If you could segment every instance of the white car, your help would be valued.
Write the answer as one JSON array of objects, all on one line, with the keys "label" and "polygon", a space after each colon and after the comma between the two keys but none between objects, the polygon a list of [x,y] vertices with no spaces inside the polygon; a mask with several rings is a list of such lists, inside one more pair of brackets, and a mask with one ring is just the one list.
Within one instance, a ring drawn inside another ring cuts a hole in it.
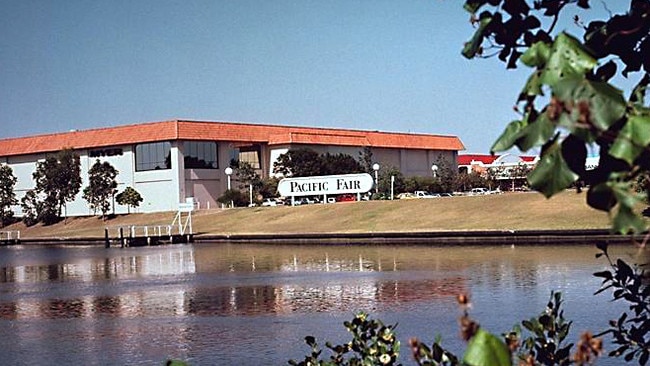
[{"label": "white car", "polygon": [[262,202],[261,206],[266,207],[273,207],[278,205],[276,200],[275,199],[267,198]]},{"label": "white car", "polygon": [[470,191],[470,195],[474,196],[477,195],[486,195],[491,193],[485,188],[474,188]]}]

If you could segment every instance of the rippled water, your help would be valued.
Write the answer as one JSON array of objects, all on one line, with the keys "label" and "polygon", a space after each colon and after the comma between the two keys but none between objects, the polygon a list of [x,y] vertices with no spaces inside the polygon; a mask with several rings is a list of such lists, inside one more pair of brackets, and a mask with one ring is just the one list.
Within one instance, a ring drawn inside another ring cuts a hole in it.
[{"label": "rippled water", "polygon": [[[595,259],[596,248],[592,246],[491,246],[487,247],[365,246],[306,246],[197,244],[125,249],[90,246],[17,246],[0,248],[0,351],[3,363],[15,365],[68,364],[91,365],[160,365],[168,358],[179,358],[196,365],[283,365],[290,359],[299,359],[309,351],[302,338],[312,334],[322,341],[340,342],[350,340],[342,324],[360,309],[389,323],[399,323],[398,332],[403,344],[413,335],[430,343],[438,333],[444,335],[442,343],[459,352],[464,347],[458,336],[456,294],[466,292],[472,295],[471,315],[489,330],[500,334],[521,320],[538,314],[544,307],[552,290],[563,291],[566,299],[566,316],[574,321],[574,339],[581,330],[601,331],[622,309],[621,305],[609,302],[609,295],[592,296],[600,282],[590,274],[608,267],[604,259]],[[631,261],[638,255],[638,249],[627,246],[614,248],[617,254]],[[400,359],[406,364],[412,364],[407,346]]]}]

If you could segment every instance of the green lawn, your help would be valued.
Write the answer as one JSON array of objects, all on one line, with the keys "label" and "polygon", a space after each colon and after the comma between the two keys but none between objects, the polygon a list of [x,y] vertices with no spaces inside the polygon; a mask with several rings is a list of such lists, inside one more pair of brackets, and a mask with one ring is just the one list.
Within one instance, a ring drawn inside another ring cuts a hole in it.
[{"label": "green lawn", "polygon": [[[204,234],[291,233],[332,233],[473,230],[575,229],[609,228],[608,214],[589,208],[585,202],[585,195],[567,191],[547,200],[539,193],[508,193],[499,195],[387,201],[353,202],[321,205],[219,209],[195,211],[193,215],[194,232]],[[176,213],[165,213],[124,215],[105,221],[96,217],[75,218],[47,227],[39,225],[30,228],[18,223],[9,228],[21,231],[22,238],[51,237],[101,237],[105,226],[160,224],[170,224]]]}]

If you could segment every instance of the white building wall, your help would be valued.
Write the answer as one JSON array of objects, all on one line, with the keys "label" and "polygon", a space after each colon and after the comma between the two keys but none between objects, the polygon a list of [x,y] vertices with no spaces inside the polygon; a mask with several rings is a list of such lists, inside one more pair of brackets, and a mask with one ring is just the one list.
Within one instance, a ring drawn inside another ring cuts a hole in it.
[{"label": "white building wall", "polygon": [[274,174],[273,172],[275,163],[279,157],[279,156],[288,152],[290,148],[286,147],[282,147],[278,148],[274,148],[270,149],[269,160],[269,176],[273,176]]},{"label": "white building wall", "polygon": [[[67,203],[64,208],[64,215],[71,216],[93,215],[93,213],[88,204],[83,198],[83,190],[88,184],[88,172],[91,166],[98,160],[102,162],[108,162],[119,171],[116,179],[118,183],[117,192],[121,192],[127,187],[132,187],[138,191],[144,199],[139,208],[130,211],[133,212],[176,211],[178,203],[184,201],[184,196],[181,200],[181,189],[178,158],[179,154],[177,146],[172,145],[172,168],[168,169],[136,172],[134,151],[132,146],[110,147],[122,150],[122,154],[107,156],[90,157],[90,150],[75,150],[80,157],[82,186],[74,201]],[[38,162],[46,158],[46,153],[6,158],[6,162],[12,169],[14,174],[17,178],[17,183],[14,189],[18,200],[22,199],[27,192],[35,187],[32,175],[36,168]],[[115,203],[114,208],[117,214],[127,213],[127,207]],[[13,207],[16,216],[22,216],[20,205]],[[105,150],[110,148],[101,148]]]},{"label": "white building wall", "polygon": [[[12,168],[13,174],[17,179],[17,181],[14,190],[16,197],[19,202],[29,190],[34,188],[35,184],[33,180],[32,175],[36,168],[37,161],[45,158],[45,155],[27,155],[25,156],[9,157],[5,162]],[[22,210],[19,203],[18,205],[12,207],[13,210],[16,216],[22,216]]]}]

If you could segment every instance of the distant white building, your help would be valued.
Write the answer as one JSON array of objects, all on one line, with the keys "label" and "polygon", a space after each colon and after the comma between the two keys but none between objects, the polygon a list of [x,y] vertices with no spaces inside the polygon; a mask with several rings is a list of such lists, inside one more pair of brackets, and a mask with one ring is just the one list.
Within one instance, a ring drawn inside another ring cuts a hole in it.
[{"label": "distant white building", "polygon": [[524,165],[532,168],[538,161],[538,156],[520,156],[509,154],[500,155],[482,154],[463,154],[458,156],[458,168],[460,173],[469,173],[474,172],[482,175],[492,168],[498,168],[502,169],[506,172],[513,168],[523,164]]}]

